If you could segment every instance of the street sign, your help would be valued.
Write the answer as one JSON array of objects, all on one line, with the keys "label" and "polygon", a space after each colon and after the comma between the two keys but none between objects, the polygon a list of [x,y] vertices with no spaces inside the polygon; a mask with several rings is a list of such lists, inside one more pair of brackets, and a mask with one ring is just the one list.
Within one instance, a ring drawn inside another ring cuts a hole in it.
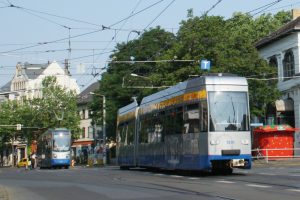
[{"label": "street sign", "polygon": [[211,62],[207,60],[201,60],[201,69],[204,70],[210,70],[210,66]]}]

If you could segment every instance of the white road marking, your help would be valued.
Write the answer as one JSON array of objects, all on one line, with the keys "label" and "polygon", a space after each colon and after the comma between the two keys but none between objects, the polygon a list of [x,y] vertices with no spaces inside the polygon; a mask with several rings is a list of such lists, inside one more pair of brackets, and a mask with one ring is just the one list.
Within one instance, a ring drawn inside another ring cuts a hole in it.
[{"label": "white road marking", "polygon": [[275,176],[276,176],[276,174],[268,173],[257,173],[261,175]]},{"label": "white road marking", "polygon": [[270,188],[273,186],[263,185],[252,184],[248,184],[246,185],[252,187],[265,188]]},{"label": "white road marking", "polygon": [[222,180],[217,181],[216,182],[221,183],[225,183],[232,184],[236,182]]},{"label": "white road marking", "polygon": [[191,180],[199,180],[201,178],[197,178],[196,178],[191,177],[187,179]]},{"label": "white road marking", "polygon": [[184,176],[172,175],[171,176],[171,177],[176,178],[182,178]]},{"label": "white road marking", "polygon": [[288,191],[296,192],[300,192],[300,189],[285,189]]},{"label": "white road marking", "polygon": [[300,177],[300,175],[287,175],[289,176],[296,177]]}]

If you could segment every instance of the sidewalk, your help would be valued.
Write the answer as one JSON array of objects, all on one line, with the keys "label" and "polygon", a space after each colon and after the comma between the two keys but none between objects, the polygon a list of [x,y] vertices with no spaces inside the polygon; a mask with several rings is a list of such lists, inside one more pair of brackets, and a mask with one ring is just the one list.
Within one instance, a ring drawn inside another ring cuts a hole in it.
[{"label": "sidewalk", "polygon": [[0,185],[0,199],[3,200],[9,200],[9,196],[8,193],[4,187]]},{"label": "sidewalk", "polygon": [[287,158],[287,159],[269,160],[268,161],[264,159],[253,160],[253,162],[252,163],[254,168],[257,167],[283,167],[287,166],[292,167],[300,167],[300,158]]}]

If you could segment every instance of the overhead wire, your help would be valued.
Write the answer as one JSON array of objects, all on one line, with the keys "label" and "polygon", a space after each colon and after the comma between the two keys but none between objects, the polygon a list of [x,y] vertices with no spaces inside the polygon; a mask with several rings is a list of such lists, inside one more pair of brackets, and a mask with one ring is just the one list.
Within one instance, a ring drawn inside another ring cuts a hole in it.
[{"label": "overhead wire", "polygon": [[114,26],[136,15],[156,5],[165,0],[161,0],[159,1],[154,3],[131,15],[109,26],[109,27],[101,25],[101,29],[80,34],[65,38],[58,39],[50,41],[37,43],[37,44],[25,47],[9,50],[8,51],[0,52],[1,53],[9,53],[15,51],[31,48],[35,47],[52,43],[54,43],[67,40],[71,38],[71,39],[88,35],[103,31],[103,30],[110,29],[110,27]]},{"label": "overhead wire", "polygon": [[[247,12],[246,14],[250,14],[252,17],[256,15],[264,12],[269,8],[277,4],[282,1],[284,0],[277,0],[275,1],[270,3],[262,6],[253,10]],[[257,11],[258,9],[259,11],[253,14],[251,14],[251,13],[255,11]]]},{"label": "overhead wire", "polygon": [[143,29],[145,30],[146,29],[155,21],[170,7],[175,1],[176,0],[172,0],[158,15]]},{"label": "overhead wire", "polygon": [[218,0],[218,2],[217,2],[202,15],[205,16],[212,10],[220,3],[222,2],[222,0]]},{"label": "overhead wire", "polygon": [[283,8],[292,7],[298,4],[300,4],[300,1],[296,2],[292,4],[289,4],[279,7],[267,10],[264,11],[267,12],[281,9]]},{"label": "overhead wire", "polygon": [[[125,25],[129,18],[128,18],[124,21],[123,22],[123,23],[120,28],[118,28],[117,32],[115,29],[115,33],[113,37],[112,38],[105,47],[100,54],[97,54],[98,57],[99,56],[103,55],[103,51],[104,53],[108,48],[114,39],[115,41],[118,34],[123,27]],[[133,15],[135,11],[141,2],[143,0],[139,0],[137,4],[135,5],[133,10],[131,11],[129,16]],[[92,55],[93,59],[93,66],[95,61],[95,55],[96,56],[94,52],[94,50]],[[88,84],[92,81],[91,79]],[[98,58],[97,56],[96,60],[98,60]],[[90,57],[89,54],[88,57]],[[92,74],[94,73],[93,71]],[[73,58],[72,60],[74,60]],[[94,77],[95,79],[95,76]]]}]

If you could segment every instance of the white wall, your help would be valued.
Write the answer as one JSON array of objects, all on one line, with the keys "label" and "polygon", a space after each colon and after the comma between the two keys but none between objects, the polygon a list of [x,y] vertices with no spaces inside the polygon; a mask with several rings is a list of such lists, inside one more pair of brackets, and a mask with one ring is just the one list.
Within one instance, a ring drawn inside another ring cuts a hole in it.
[{"label": "white wall", "polygon": [[[290,98],[294,100],[295,127],[300,127],[300,78],[295,78],[287,81],[283,81],[283,67],[282,62],[284,58],[285,52],[288,50],[292,50],[294,55],[295,67],[295,74],[300,73],[300,64],[299,66],[300,53],[299,49],[300,43],[300,33],[295,33],[276,41],[266,46],[259,50],[260,55],[268,61],[271,56],[276,56],[278,64],[278,89],[281,91],[283,99]],[[295,137],[294,148],[300,148],[300,133],[296,132]],[[295,155],[300,155],[300,149],[299,151],[295,151]]]}]

